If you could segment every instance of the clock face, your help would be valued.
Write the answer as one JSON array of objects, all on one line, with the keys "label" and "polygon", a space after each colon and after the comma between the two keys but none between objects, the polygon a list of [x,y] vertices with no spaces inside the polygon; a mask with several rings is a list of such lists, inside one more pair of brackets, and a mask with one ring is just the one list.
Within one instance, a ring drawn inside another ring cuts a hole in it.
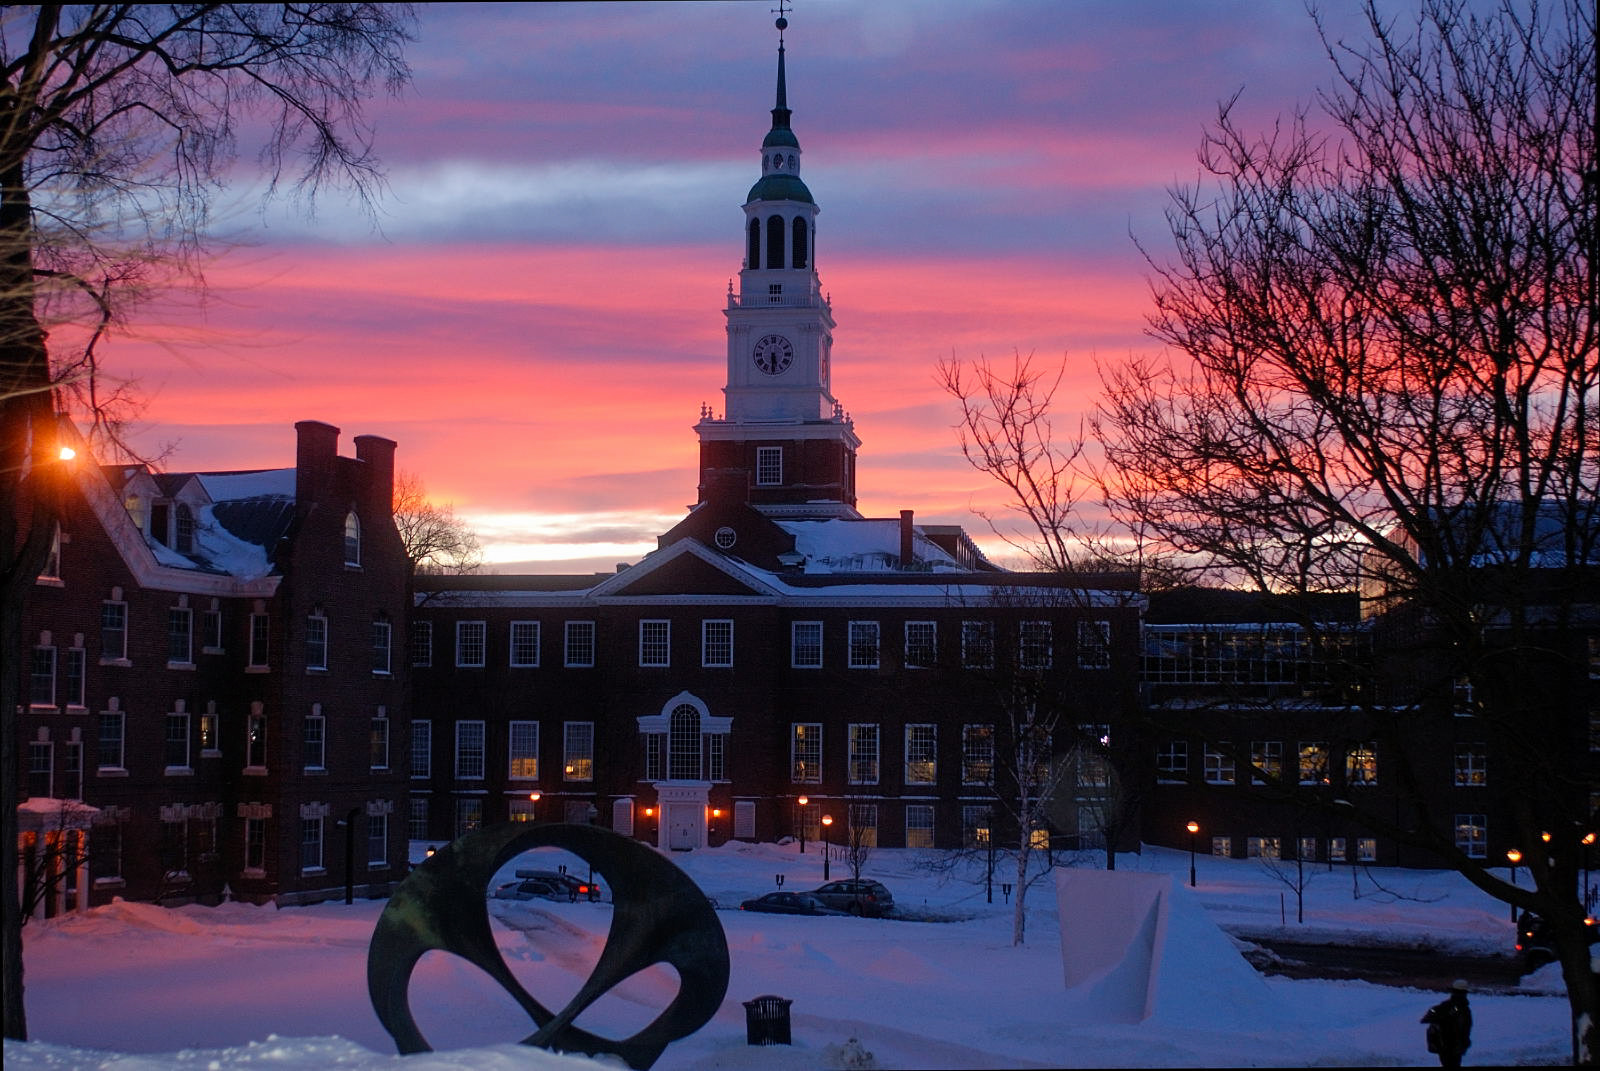
[{"label": "clock face", "polygon": [[793,362],[793,348],[788,339],[780,335],[773,334],[764,336],[756,342],[753,352],[753,360],[758,369],[768,375],[777,375],[787,370]]}]

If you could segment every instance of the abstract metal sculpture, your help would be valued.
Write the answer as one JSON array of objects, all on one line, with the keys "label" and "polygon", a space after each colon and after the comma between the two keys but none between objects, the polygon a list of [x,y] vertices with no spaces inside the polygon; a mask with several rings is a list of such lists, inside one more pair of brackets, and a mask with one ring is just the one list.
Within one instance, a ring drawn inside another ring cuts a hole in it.
[{"label": "abstract metal sculpture", "polygon": [[[432,949],[453,953],[480,967],[510,994],[540,1028],[521,1042],[558,1051],[617,1055],[637,1071],[649,1068],[669,1043],[695,1032],[716,1013],[726,993],[730,973],[726,938],[709,900],[681,870],[645,846],[602,828],[579,825],[531,825],[507,823],[468,834],[426,860],[399,885],[379,919],[368,951],[368,993],[379,1019],[404,1054],[431,1050],[411,1014],[408,998],[409,979],[418,960]],[[590,863],[612,889],[614,905],[610,932],[592,974],[570,1002],[556,1013],[526,992],[501,959],[488,922],[486,887],[498,869],[521,852],[540,847],[563,848]],[[576,1017],[615,985],[657,962],[672,966],[679,975],[679,993],[652,1022],[628,1038],[613,1041],[572,1025]]]}]

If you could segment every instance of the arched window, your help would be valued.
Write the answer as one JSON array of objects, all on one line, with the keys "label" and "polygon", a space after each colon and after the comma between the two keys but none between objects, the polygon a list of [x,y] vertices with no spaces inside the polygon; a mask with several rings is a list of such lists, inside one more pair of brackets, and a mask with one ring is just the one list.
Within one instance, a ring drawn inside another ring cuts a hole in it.
[{"label": "arched window", "polygon": [[361,562],[361,528],[359,520],[355,512],[351,511],[347,515],[344,526],[344,545],[345,565],[350,566],[359,566]]},{"label": "arched window", "polygon": [[668,778],[674,780],[701,780],[701,751],[700,714],[693,705],[681,704],[674,708],[670,716],[668,738]]},{"label": "arched window", "polygon": [[760,267],[760,239],[761,227],[759,219],[751,219],[748,226],[747,268],[756,269]]},{"label": "arched window", "polygon": [[767,220],[767,243],[766,268],[771,269],[783,268],[783,251],[784,223],[782,217],[774,215]]},{"label": "arched window", "polygon": [[805,219],[797,216],[793,221],[791,249],[794,268],[807,268],[808,247],[807,224]]}]

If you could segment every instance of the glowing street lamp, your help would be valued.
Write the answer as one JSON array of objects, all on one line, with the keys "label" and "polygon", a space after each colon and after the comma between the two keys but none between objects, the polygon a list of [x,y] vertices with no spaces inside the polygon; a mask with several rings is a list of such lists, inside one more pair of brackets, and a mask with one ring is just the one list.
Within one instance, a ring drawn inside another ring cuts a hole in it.
[{"label": "glowing street lamp", "polygon": [[[1519,849],[1513,847],[1506,852],[1506,856],[1510,864],[1510,874],[1513,887],[1517,885],[1516,871],[1522,858],[1522,854]],[[1516,905],[1512,904],[1510,910],[1511,920],[1514,926],[1517,920],[1517,912]]]},{"label": "glowing street lamp", "polygon": [[799,815],[799,839],[800,845],[799,850],[801,854],[805,854],[805,838],[806,830],[805,813],[803,809],[808,805],[809,800],[808,796],[803,795],[797,798],[797,806],[801,809]]},{"label": "glowing street lamp", "polygon": [[1195,820],[1190,820],[1186,825],[1190,841],[1190,888],[1196,887],[1196,871],[1195,866],[1196,836],[1200,828],[1199,823]]},{"label": "glowing street lamp", "polygon": [[829,831],[834,819],[829,815],[824,814],[820,820],[823,827],[824,853],[824,868],[823,877],[826,883],[829,879],[829,866],[830,848]]}]

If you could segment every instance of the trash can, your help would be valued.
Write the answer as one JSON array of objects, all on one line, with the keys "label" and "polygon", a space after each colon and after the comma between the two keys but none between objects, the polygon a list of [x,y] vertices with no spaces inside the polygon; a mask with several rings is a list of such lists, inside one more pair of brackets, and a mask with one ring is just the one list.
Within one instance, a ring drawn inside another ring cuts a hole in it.
[{"label": "trash can", "polygon": [[791,1044],[790,1013],[791,1000],[773,995],[763,995],[743,1003],[747,1017],[747,1044],[753,1045]]}]

